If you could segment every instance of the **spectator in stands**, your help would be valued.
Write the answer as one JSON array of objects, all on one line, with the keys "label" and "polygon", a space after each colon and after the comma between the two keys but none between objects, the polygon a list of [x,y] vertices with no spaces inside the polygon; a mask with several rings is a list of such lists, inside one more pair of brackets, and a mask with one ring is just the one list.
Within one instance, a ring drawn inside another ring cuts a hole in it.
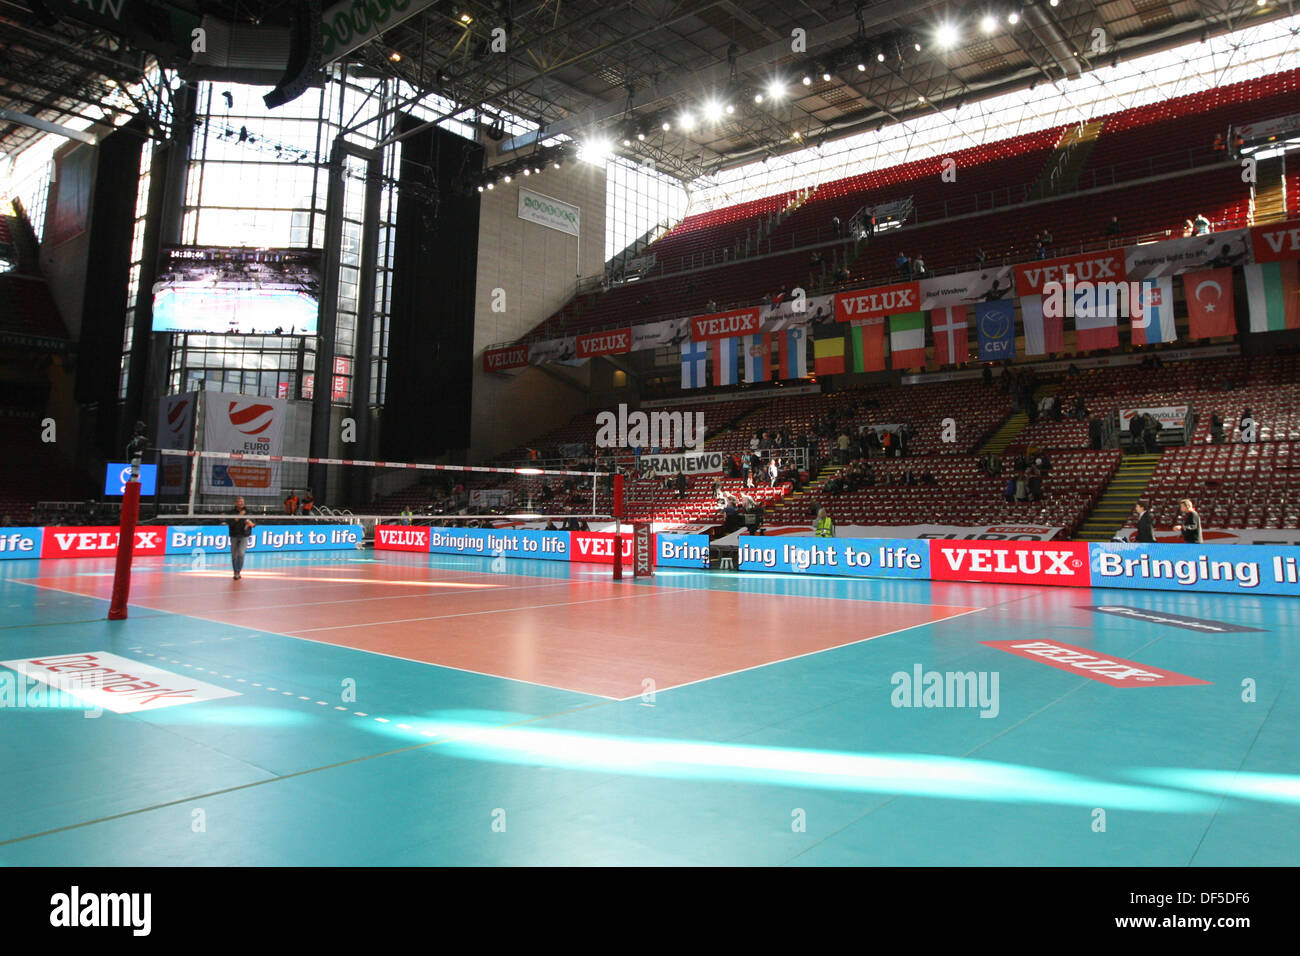
[{"label": "spectator in stands", "polygon": [[1163,430],[1163,425],[1149,413],[1143,416],[1143,440],[1147,454],[1154,454],[1158,452],[1159,446],[1159,432]]},{"label": "spectator in stands", "polygon": [[753,488],[758,476],[761,471],[761,458],[757,452],[752,452],[748,461],[749,466],[747,470],[746,479],[746,487]]},{"label": "spectator in stands", "polygon": [[770,482],[770,487],[775,488],[780,471],[780,467],[777,459],[774,457],[769,460],[767,471]]},{"label": "spectator in stands", "polygon": [[305,490],[301,503],[301,513],[305,516],[312,516],[315,512],[315,503],[313,491],[309,488]]},{"label": "spectator in stands", "polygon": [[1041,470],[1036,463],[1031,463],[1025,473],[1029,498],[1036,502],[1041,502],[1043,497],[1042,480],[1042,474]]},{"label": "spectator in stands", "polygon": [[1182,534],[1185,542],[1200,544],[1204,542],[1202,521],[1200,515],[1194,508],[1191,500],[1185,499],[1180,502],[1179,508],[1180,512],[1180,522],[1174,526],[1173,530]]},{"label": "spectator in stands", "polygon": [[830,538],[835,536],[835,530],[834,523],[828,511],[825,507],[821,507],[818,511],[814,527],[814,535],[820,537],[826,537]]},{"label": "spectator in stands", "polygon": [[823,263],[823,257],[820,251],[814,250],[810,256],[809,264],[815,269],[820,268]]},{"label": "spectator in stands", "polygon": [[976,263],[978,268],[983,268],[987,261],[987,254],[981,247],[977,247],[976,254]]},{"label": "spectator in stands", "polygon": [[1088,410],[1083,395],[1079,393],[1076,397],[1073,413],[1074,418],[1078,421],[1084,421],[1088,416]]},{"label": "spectator in stands", "polygon": [[1134,414],[1131,419],[1128,426],[1131,451],[1136,454],[1141,448],[1143,437],[1144,424],[1142,416]]},{"label": "spectator in stands", "polygon": [[1133,540],[1139,543],[1154,543],[1154,516],[1149,509],[1149,504],[1147,500],[1143,499],[1137,502],[1135,510],[1137,515],[1137,530]]},{"label": "spectator in stands", "polygon": [[1256,421],[1253,417],[1252,410],[1246,407],[1239,424],[1242,443],[1255,443],[1257,439],[1258,426]]},{"label": "spectator in stands", "polygon": [[864,439],[865,444],[864,449],[867,457],[874,457],[879,451],[883,456],[883,446],[880,434],[875,428],[868,426]]},{"label": "spectator in stands", "polygon": [[1184,221],[1183,234],[1184,237],[1191,237],[1195,231],[1195,226],[1192,220],[1188,219]]},{"label": "spectator in stands", "polygon": [[902,484],[909,487],[918,485],[919,481],[918,477],[910,466],[904,469],[902,477]]},{"label": "spectator in stands", "polygon": [[1205,217],[1203,213],[1198,213],[1193,222],[1194,231],[1194,235],[1199,236],[1210,234],[1212,226],[1209,220]]},{"label": "spectator in stands", "polygon": [[299,504],[299,498],[294,490],[291,489],[285,498],[284,503],[285,511],[286,515],[296,515]]},{"label": "spectator in stands", "polygon": [[895,265],[900,277],[906,279],[911,277],[911,262],[904,252],[900,251],[895,261]]},{"label": "spectator in stands", "polygon": [[1108,237],[1119,236],[1122,230],[1117,216],[1112,216],[1112,218],[1106,227],[1105,234]]},{"label": "spectator in stands", "polygon": [[1037,260],[1043,260],[1047,258],[1047,248],[1041,238],[1036,238],[1034,246],[1034,258]]},{"label": "spectator in stands", "polygon": [[1104,425],[1101,419],[1094,416],[1089,421],[1088,429],[1089,433],[1090,447],[1094,450],[1101,450],[1103,442]]},{"label": "spectator in stands", "polygon": [[1224,422],[1220,414],[1216,412],[1212,415],[1210,431],[1210,439],[1213,444],[1220,445],[1225,443],[1226,439]]},{"label": "spectator in stands", "polygon": [[676,490],[675,498],[680,499],[685,497],[687,486],[687,480],[684,474],[679,471],[674,480],[674,486]]},{"label": "spectator in stands", "polygon": [[1217,159],[1223,159],[1227,154],[1227,145],[1222,132],[1216,132],[1212,145]]},{"label": "spectator in stands", "polygon": [[1049,251],[1054,241],[1052,233],[1045,227],[1040,235],[1040,239],[1045,250]]},{"label": "spectator in stands", "polygon": [[985,364],[982,373],[982,381],[984,386],[989,388],[993,383],[993,379],[991,365]]},{"label": "spectator in stands", "polygon": [[881,443],[884,457],[889,458],[897,457],[897,436],[892,430],[884,429],[881,438]]},{"label": "spectator in stands", "polygon": [[866,237],[868,241],[873,238],[876,230],[877,221],[874,214],[869,214],[865,217],[864,222]]},{"label": "spectator in stands", "polygon": [[847,464],[848,460],[848,455],[851,442],[850,437],[846,431],[842,431],[837,438],[838,463],[842,465]]},{"label": "spectator in stands", "polygon": [[834,238],[841,238],[841,222],[838,216],[834,216],[831,220],[831,230]]},{"label": "spectator in stands", "polygon": [[1239,157],[1245,144],[1244,138],[1238,132],[1234,131],[1233,135],[1232,144],[1231,157],[1235,159]]},{"label": "spectator in stands", "polygon": [[1017,482],[1015,477],[1010,477],[1007,482],[1004,488],[1004,498],[1007,503],[1011,503],[1016,500]]},{"label": "spectator in stands", "polygon": [[845,263],[841,262],[835,271],[834,276],[835,283],[841,285],[847,283],[850,278],[850,273]]},{"label": "spectator in stands", "polygon": [[938,486],[938,481],[934,475],[929,471],[927,470],[922,473],[920,480],[922,485],[931,486]]},{"label": "spectator in stands", "polygon": [[249,537],[256,524],[248,519],[244,498],[240,497],[234,501],[234,510],[236,517],[228,520],[227,524],[232,556],[233,576],[236,580],[240,579]]},{"label": "spectator in stands", "polygon": [[923,278],[927,276],[928,272],[922,255],[919,252],[912,262],[912,275],[916,278]]},{"label": "spectator in stands", "polygon": [[1029,487],[1026,469],[1018,468],[1015,475],[1015,487],[1014,498],[1017,503],[1027,502],[1029,495]]}]

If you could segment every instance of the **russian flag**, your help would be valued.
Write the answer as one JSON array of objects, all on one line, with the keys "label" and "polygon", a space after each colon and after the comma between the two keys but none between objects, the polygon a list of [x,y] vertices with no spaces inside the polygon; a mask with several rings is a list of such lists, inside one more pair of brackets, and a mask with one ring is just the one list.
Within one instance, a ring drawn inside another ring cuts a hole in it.
[{"label": "russian flag", "polygon": [[1132,323],[1131,336],[1132,344],[1139,345],[1172,342],[1177,338],[1174,316],[1172,288],[1172,276],[1143,279],[1140,289],[1139,317]]},{"label": "russian flag", "polygon": [[715,340],[713,357],[714,367],[713,384],[717,386],[736,385],[739,381],[739,337]]},{"label": "russian flag", "polygon": [[740,338],[744,364],[744,374],[746,382],[768,381],[770,377],[769,358],[770,354],[765,336],[761,334],[748,335]]},{"label": "russian flag", "polygon": [[707,343],[687,341],[681,344],[682,364],[682,389],[689,389],[705,387],[707,383],[707,362],[708,352]]}]

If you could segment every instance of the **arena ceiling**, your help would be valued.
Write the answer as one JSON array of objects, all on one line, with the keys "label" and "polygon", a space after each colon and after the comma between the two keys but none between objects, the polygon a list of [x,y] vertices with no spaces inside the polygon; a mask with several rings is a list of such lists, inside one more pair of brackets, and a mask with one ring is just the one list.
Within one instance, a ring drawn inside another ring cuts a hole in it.
[{"label": "arena ceiling", "polygon": [[[1109,63],[1293,15],[1293,0],[1084,0],[978,0],[436,0],[342,59],[352,74],[400,76],[421,91],[447,96],[462,107],[461,118],[486,114],[485,133],[500,143],[503,158],[528,156],[539,135],[509,136],[490,126],[495,111],[538,123],[541,138],[602,136],[627,154],[685,180],[767,155],[915,116],[924,112],[1086,72]],[[0,107],[61,123],[73,116],[96,118],[104,107],[117,114],[154,109],[150,96],[130,98],[122,92],[159,48],[138,36],[65,15],[50,19],[50,5],[74,0],[0,0]],[[167,7],[270,28],[287,24],[299,0],[171,0]],[[38,131],[0,120],[0,153],[20,149]],[[724,112],[714,122],[701,115],[711,100]],[[114,0],[79,0],[72,12]],[[162,0],[116,0],[158,9]],[[697,120],[692,130],[681,128],[684,112]],[[785,95],[775,100],[769,85],[777,81]],[[940,37],[946,23],[956,35]]]}]

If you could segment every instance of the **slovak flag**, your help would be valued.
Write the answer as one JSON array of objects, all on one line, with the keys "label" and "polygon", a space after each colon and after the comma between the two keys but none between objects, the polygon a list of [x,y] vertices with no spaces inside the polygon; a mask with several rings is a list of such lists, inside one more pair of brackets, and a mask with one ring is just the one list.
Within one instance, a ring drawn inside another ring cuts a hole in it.
[{"label": "slovak flag", "polygon": [[807,348],[806,328],[796,327],[774,333],[778,350],[778,378],[783,379],[796,379],[808,377]]},{"label": "slovak flag", "polygon": [[770,377],[769,360],[770,354],[766,338],[762,333],[740,337],[741,348],[744,364],[744,374],[746,382],[768,381]]},{"label": "slovak flag", "polygon": [[1173,310],[1172,275],[1143,279],[1140,289],[1139,316],[1132,321],[1131,340],[1134,345],[1162,343],[1175,341],[1177,337]]},{"label": "slovak flag", "polygon": [[738,336],[714,341],[714,367],[713,384],[717,386],[738,385],[739,365],[739,345],[741,340]]},{"label": "slovak flag", "polygon": [[707,343],[688,341],[681,344],[682,364],[682,389],[704,388],[707,384],[707,362],[708,352]]}]

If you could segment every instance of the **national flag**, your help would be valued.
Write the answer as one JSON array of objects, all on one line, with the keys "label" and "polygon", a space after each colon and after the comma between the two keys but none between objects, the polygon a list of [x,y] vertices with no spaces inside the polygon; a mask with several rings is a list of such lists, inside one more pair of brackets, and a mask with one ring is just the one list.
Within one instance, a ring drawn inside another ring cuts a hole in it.
[{"label": "national flag", "polygon": [[1131,340],[1133,345],[1141,345],[1172,342],[1177,338],[1173,309],[1172,276],[1165,275],[1142,280],[1140,287],[1140,299],[1131,328]]},{"label": "national flag", "polygon": [[828,328],[818,329],[814,342],[814,370],[817,375],[826,375],[843,374],[845,370],[845,350],[843,329],[837,325]]},{"label": "national flag", "polygon": [[715,340],[713,344],[713,385],[718,386],[735,385],[739,383],[739,349],[740,337],[734,337]]},{"label": "national flag", "polygon": [[1025,333],[1025,354],[1029,356],[1049,354],[1064,351],[1064,338],[1063,319],[1061,315],[1048,316],[1044,314],[1042,295],[1024,295],[1021,299],[1021,310]]},{"label": "national flag", "polygon": [[681,343],[682,365],[682,389],[704,388],[707,383],[707,367],[708,347],[707,342],[696,342],[689,341]]},{"label": "national flag", "polygon": [[931,326],[935,342],[935,358],[939,365],[956,364],[965,364],[969,358],[968,331],[968,308],[964,305],[938,308],[931,311]]},{"label": "national flag", "polygon": [[996,361],[1015,358],[1015,338],[1014,303],[1010,300],[989,301],[975,304],[975,310],[979,347],[979,362]]},{"label": "national flag", "polygon": [[1266,332],[1300,328],[1300,261],[1295,259],[1243,266],[1249,304],[1250,332]]},{"label": "national flag", "polygon": [[1237,331],[1234,302],[1234,289],[1233,270],[1229,267],[1183,274],[1184,292],[1190,320],[1189,339],[1199,339],[1235,335]]},{"label": "national flag", "polygon": [[806,328],[796,327],[773,333],[778,351],[778,377],[782,379],[795,379],[808,377],[806,338]]},{"label": "national flag", "polygon": [[891,367],[895,369],[906,368],[923,368],[926,362],[925,347],[925,316],[923,311],[890,316],[890,337]]},{"label": "national flag", "polygon": [[849,331],[849,340],[852,359],[852,371],[857,372],[883,371],[886,367],[884,345],[884,321],[882,316],[872,319],[862,320],[851,325]]},{"label": "national flag", "polygon": [[741,348],[744,364],[744,374],[746,382],[768,381],[770,377],[770,353],[766,337],[760,333],[741,337]]},{"label": "national flag", "polygon": [[1117,291],[1114,286],[1101,283],[1091,283],[1075,288],[1075,306],[1076,351],[1090,351],[1119,348],[1118,324],[1119,306]]}]

